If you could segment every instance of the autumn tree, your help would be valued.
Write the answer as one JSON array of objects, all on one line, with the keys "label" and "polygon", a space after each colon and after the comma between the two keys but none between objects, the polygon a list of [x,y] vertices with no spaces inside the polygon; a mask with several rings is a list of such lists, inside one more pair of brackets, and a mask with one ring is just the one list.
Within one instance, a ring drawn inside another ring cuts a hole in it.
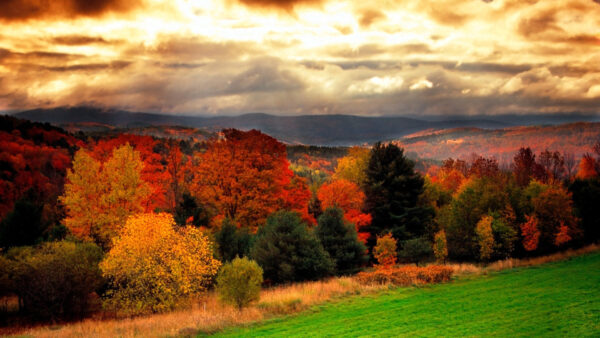
[{"label": "autumn tree", "polygon": [[354,183],[359,186],[365,185],[366,177],[366,170],[370,156],[369,149],[355,146],[349,149],[347,156],[338,159],[334,175],[334,179],[343,179]]},{"label": "autumn tree", "polygon": [[394,238],[391,233],[387,233],[387,234],[377,237],[377,241],[375,246],[373,249],[373,255],[377,262],[379,267],[386,269],[388,269],[397,263],[397,242]]},{"label": "autumn tree", "polygon": [[93,240],[107,250],[110,245],[111,239],[116,235],[125,222],[128,216],[145,211],[144,204],[149,195],[148,185],[142,180],[141,175],[143,164],[137,152],[129,145],[125,145],[113,150],[112,155],[104,165],[90,156],[85,150],[81,149],[75,155],[72,169],[68,170],[64,196],[60,197],[67,210],[65,224],[76,237],[84,239]]},{"label": "autumn tree", "polygon": [[314,231],[317,237],[333,261],[334,262],[336,274],[341,275],[357,272],[363,264],[367,262],[366,252],[366,248],[358,238],[354,225],[344,220],[343,216],[343,212],[341,208],[329,207],[318,219],[318,224]]},{"label": "autumn tree", "polygon": [[538,178],[543,175],[543,167],[539,165],[536,161],[536,157],[530,147],[524,148],[522,147],[514,157],[512,166],[514,175],[518,185],[522,187],[527,186],[532,178]]},{"label": "autumn tree", "polygon": [[476,156],[473,160],[470,167],[469,172],[469,176],[484,177],[495,177],[499,173],[499,169],[497,160],[493,158],[487,158],[480,156]]},{"label": "autumn tree", "polygon": [[582,158],[579,165],[579,169],[577,173],[577,178],[582,179],[587,179],[592,178],[598,175],[598,173],[596,170],[596,160],[589,154],[585,154]]},{"label": "autumn tree", "polygon": [[414,162],[405,157],[402,149],[392,144],[384,145],[377,142],[372,149],[366,172],[366,179],[364,189],[366,197],[365,206],[365,211],[372,216],[372,222],[366,229],[371,235],[367,246],[373,247],[377,236],[390,232],[399,241],[423,236],[426,232],[427,226],[432,220],[434,212],[432,207],[419,205],[419,197],[424,191],[424,180],[422,176],[414,171]]},{"label": "autumn tree", "polygon": [[492,226],[493,218],[487,215],[482,217],[478,223],[477,223],[475,231],[477,236],[477,240],[479,245],[479,255],[480,259],[485,261],[491,259],[494,249],[494,238],[492,230]]},{"label": "autumn tree", "polygon": [[211,141],[206,151],[195,155],[196,163],[194,167],[195,176],[191,193],[203,204],[209,205],[214,209],[214,213],[221,218],[227,217],[241,226],[255,231],[259,225],[263,224],[267,216],[277,210],[284,208],[300,211],[305,218],[309,218],[307,206],[310,196],[305,183],[300,180],[294,180],[292,171],[288,167],[285,145],[270,137],[256,130],[245,132],[232,129],[223,131],[224,138]]},{"label": "autumn tree", "polygon": [[212,245],[207,237],[196,227],[176,227],[173,217],[166,213],[137,214],[129,218],[119,237],[115,238],[111,249],[100,265],[103,274],[110,282],[106,303],[109,308],[114,308],[129,314],[156,312],[163,312],[173,308],[190,296],[195,296],[206,290],[221,265],[219,261],[213,258]]},{"label": "autumn tree", "polygon": [[365,195],[362,191],[359,186],[354,183],[344,179],[339,179],[322,185],[319,189],[317,195],[321,208],[325,209],[330,208],[342,208],[345,220],[355,225],[357,232],[359,232],[359,237],[364,241],[369,237],[369,233],[361,230],[371,223],[371,215],[360,212],[363,208],[365,200]]},{"label": "autumn tree", "polygon": [[538,219],[534,216],[526,215],[526,222],[521,225],[521,231],[523,239],[523,247],[528,251],[535,251],[538,247],[540,232],[538,228]]},{"label": "autumn tree", "polygon": [[446,239],[446,235],[444,230],[440,230],[439,232],[435,234],[434,240],[433,247],[434,254],[437,262],[445,263],[446,260],[448,256],[448,252]]}]

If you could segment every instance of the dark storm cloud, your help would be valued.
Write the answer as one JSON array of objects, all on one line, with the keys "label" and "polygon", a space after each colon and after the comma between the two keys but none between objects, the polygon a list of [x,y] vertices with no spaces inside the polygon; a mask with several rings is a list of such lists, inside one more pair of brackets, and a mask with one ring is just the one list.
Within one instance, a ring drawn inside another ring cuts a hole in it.
[{"label": "dark storm cloud", "polygon": [[236,0],[240,3],[250,7],[261,9],[278,9],[288,11],[293,10],[294,7],[298,5],[316,5],[321,4],[324,0]]},{"label": "dark storm cloud", "polygon": [[70,19],[80,17],[96,17],[108,13],[125,13],[141,6],[142,0],[130,0],[126,1],[116,0],[18,0],[2,0],[0,3],[0,20],[7,21],[20,21],[34,19]]},{"label": "dark storm cloud", "polygon": [[110,42],[99,36],[74,35],[68,35],[66,36],[60,36],[49,39],[49,41],[56,44],[65,45],[74,45],[72,46],[78,45],[101,44],[107,44]]}]

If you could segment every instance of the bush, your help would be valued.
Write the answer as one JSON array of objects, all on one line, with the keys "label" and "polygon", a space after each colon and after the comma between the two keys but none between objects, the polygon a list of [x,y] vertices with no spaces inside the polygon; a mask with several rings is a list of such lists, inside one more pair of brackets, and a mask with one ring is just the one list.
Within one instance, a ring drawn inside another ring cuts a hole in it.
[{"label": "bush", "polygon": [[363,263],[366,263],[366,247],[358,240],[357,233],[353,224],[346,223],[343,218],[344,217],[342,209],[338,208],[328,208],[318,219],[318,225],[315,229],[315,233],[326,251],[328,252],[335,265],[336,274],[348,274],[357,272]]},{"label": "bush", "polygon": [[197,228],[193,227],[176,228],[172,215],[165,213],[155,214],[151,213],[133,216],[129,218],[119,237],[115,239],[112,248],[100,265],[103,273],[109,280],[110,286],[105,304],[107,307],[120,310],[127,314],[137,314],[151,312],[162,312],[173,308],[187,297],[197,295],[208,287],[216,274],[221,263],[213,257],[211,244],[206,236]]},{"label": "bush", "polygon": [[397,258],[397,243],[390,233],[386,234],[386,235],[377,237],[377,243],[373,250],[373,255],[381,267],[388,268],[396,264]]},{"label": "bush", "polygon": [[315,280],[331,274],[333,270],[333,262],[313,233],[309,231],[305,223],[303,223],[298,212],[280,211],[269,216],[264,227],[260,228],[254,245],[251,251],[251,257],[256,260],[263,269],[265,278],[274,283],[278,283],[294,281]]},{"label": "bush", "polygon": [[97,246],[91,243],[78,243],[64,241],[58,242],[45,243],[37,247],[21,247],[10,250],[7,254],[9,264],[10,284],[19,298],[23,310],[37,319],[50,320],[67,319],[82,315],[88,310],[90,294],[98,289],[103,283],[98,264],[102,258],[102,250]]},{"label": "bush", "polygon": [[241,229],[236,227],[237,226],[228,219],[230,218],[225,218],[221,227],[214,235],[218,258],[219,257],[222,262],[229,262],[238,257],[248,257],[253,238],[246,228]]},{"label": "bush", "polygon": [[431,255],[433,251],[432,248],[432,244],[424,237],[420,237],[418,238],[410,239],[402,242],[402,249],[399,254],[399,256],[405,259],[418,265],[419,262],[425,259]]},{"label": "bush", "polygon": [[424,267],[404,266],[399,268],[381,269],[377,269],[373,271],[365,272],[361,272],[356,275],[356,279],[363,284],[390,284],[400,286],[420,285],[423,284],[446,282],[450,280],[454,271],[452,268],[444,266],[437,266],[432,266]]},{"label": "bush", "polygon": [[26,197],[16,201],[13,211],[6,215],[0,224],[0,248],[5,249],[18,246],[34,245],[41,240],[44,231],[46,227],[42,219],[42,213],[43,207],[34,203]]},{"label": "bush", "polygon": [[222,267],[217,278],[217,291],[221,299],[236,306],[240,309],[254,301],[260,298],[261,285],[263,281],[263,271],[255,261],[245,258],[236,258]]}]

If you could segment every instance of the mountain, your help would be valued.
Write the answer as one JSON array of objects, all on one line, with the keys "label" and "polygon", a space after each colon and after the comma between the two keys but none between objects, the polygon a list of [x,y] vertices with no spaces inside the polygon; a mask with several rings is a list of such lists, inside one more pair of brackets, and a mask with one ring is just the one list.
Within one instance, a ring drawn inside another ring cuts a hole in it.
[{"label": "mountain", "polygon": [[370,143],[380,140],[391,140],[424,130],[436,130],[459,127],[498,128],[507,127],[509,123],[485,119],[426,121],[421,119],[402,117],[368,117],[345,115],[323,115],[279,116],[257,113],[234,116],[209,117],[156,114],[87,107],[61,107],[50,109],[37,109],[16,113],[16,117],[42,122],[46,122],[61,126],[68,126],[72,129],[73,125],[81,124],[84,129],[93,125],[103,128],[115,127],[122,128],[130,128],[162,125],[201,128],[214,131],[224,128],[251,129],[258,129],[282,141],[292,144],[347,145]]}]

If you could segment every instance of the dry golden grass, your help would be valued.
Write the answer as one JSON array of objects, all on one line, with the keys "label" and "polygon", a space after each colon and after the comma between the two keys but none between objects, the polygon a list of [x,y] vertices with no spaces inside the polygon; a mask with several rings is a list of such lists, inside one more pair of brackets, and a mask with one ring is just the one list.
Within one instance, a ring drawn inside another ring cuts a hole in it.
[{"label": "dry golden grass", "polygon": [[27,329],[10,333],[37,337],[104,337],[110,336],[127,337],[156,337],[190,335],[203,332],[208,333],[217,331],[228,327],[246,324],[274,316],[296,312],[341,296],[377,291],[385,287],[380,285],[362,285],[350,277],[342,277],[321,281],[301,283],[262,290],[259,303],[239,311],[233,307],[220,303],[214,293],[210,293],[204,298],[199,300],[190,308],[173,312],[125,319],[95,320],[91,319],[59,326],[46,326]]},{"label": "dry golden grass", "polygon": [[[146,337],[181,336],[215,332],[228,327],[244,325],[278,315],[292,313],[306,309],[310,306],[326,302],[341,296],[370,293],[388,288],[388,285],[375,284],[362,286],[354,277],[340,277],[321,281],[294,284],[263,290],[259,302],[240,311],[233,307],[220,303],[214,293],[208,293],[206,297],[197,301],[189,308],[168,313],[123,319],[91,319],[63,325],[45,326],[2,332],[0,334],[14,334],[37,337]],[[447,264],[455,270],[455,275],[470,275],[540,264],[562,260],[579,255],[600,250],[600,245],[591,245],[583,248],[530,259],[509,259],[482,266],[470,264]]]}]

